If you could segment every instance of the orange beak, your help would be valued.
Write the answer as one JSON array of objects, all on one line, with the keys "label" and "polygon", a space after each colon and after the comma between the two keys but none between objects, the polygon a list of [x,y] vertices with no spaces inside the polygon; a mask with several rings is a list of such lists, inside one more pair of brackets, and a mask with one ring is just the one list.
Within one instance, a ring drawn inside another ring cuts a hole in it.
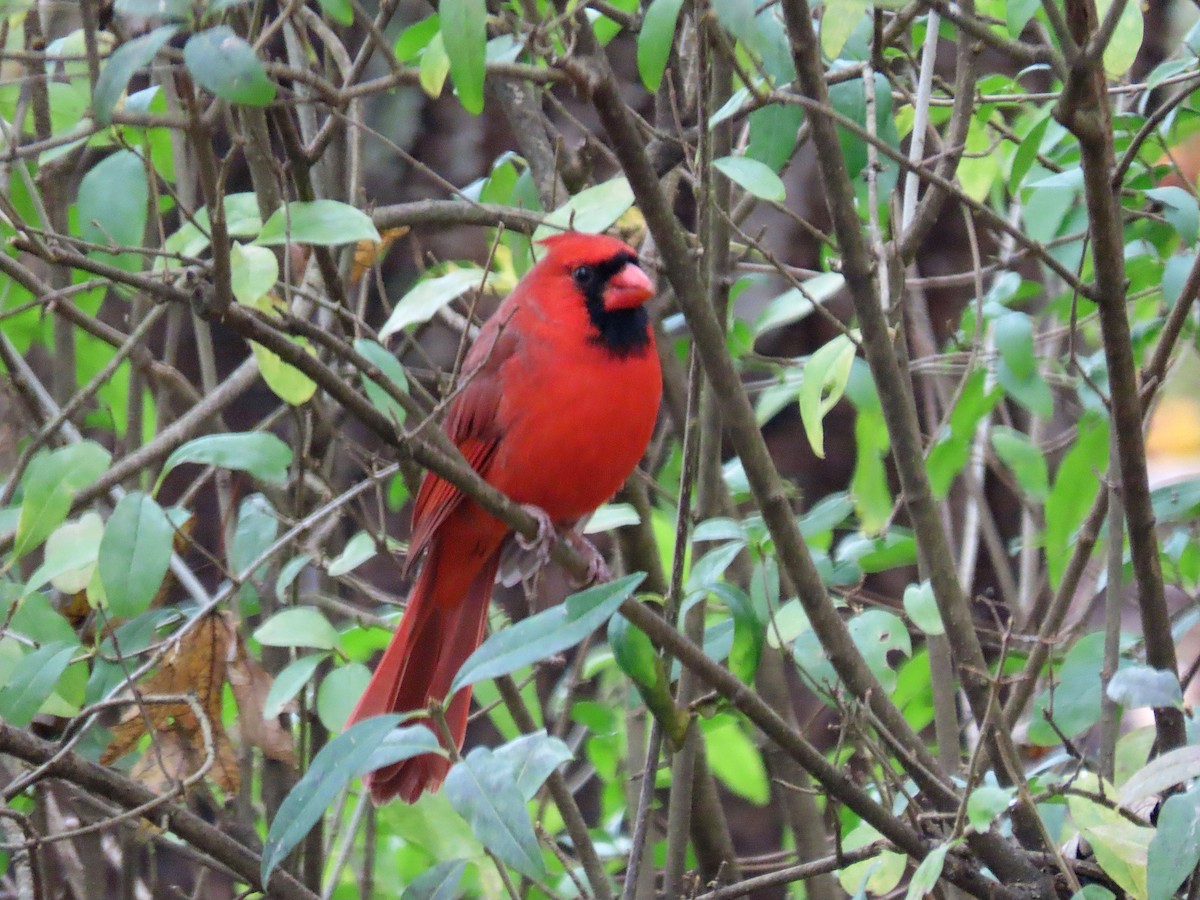
[{"label": "orange beak", "polygon": [[637,308],[655,295],[655,285],[642,269],[634,263],[627,263],[622,269],[608,279],[603,295],[604,308],[609,311]]}]

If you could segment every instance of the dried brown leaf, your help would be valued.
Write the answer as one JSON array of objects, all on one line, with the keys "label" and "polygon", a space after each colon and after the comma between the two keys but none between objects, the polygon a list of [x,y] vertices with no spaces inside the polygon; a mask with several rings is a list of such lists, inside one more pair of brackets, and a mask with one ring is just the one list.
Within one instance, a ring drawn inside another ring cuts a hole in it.
[{"label": "dried brown leaf", "polygon": [[[229,659],[236,653],[237,637],[233,619],[228,613],[214,613],[203,620],[169,652],[157,672],[141,684],[139,689],[142,696],[193,694],[209,722],[216,758],[208,777],[225,791],[236,791],[238,783],[238,769],[234,752],[221,722],[222,688],[226,678]],[[203,730],[190,704],[183,702],[131,704],[122,720],[112,728],[113,740],[102,756],[101,763],[107,765],[131,751],[146,733],[151,733],[154,741],[133,770],[149,787],[194,773],[204,762],[206,751]]]},{"label": "dried brown leaf", "polygon": [[272,676],[254,659],[247,653],[244,644],[239,637],[236,647],[237,652],[228,669],[228,677],[238,708],[238,727],[242,739],[248,743],[259,748],[267,757],[291,766],[296,765],[292,735],[280,725],[278,718],[265,719],[263,715],[264,703],[273,681]]}]

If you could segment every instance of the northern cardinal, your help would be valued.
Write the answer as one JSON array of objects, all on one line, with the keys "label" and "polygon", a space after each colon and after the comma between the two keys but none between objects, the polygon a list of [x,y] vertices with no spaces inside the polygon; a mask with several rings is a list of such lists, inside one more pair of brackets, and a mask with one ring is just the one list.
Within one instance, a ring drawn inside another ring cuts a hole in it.
[{"label": "northern cardinal", "polygon": [[[656,289],[628,245],[608,236],[565,233],[540,241],[546,252],[486,322],[465,359],[461,389],[451,402],[444,429],[475,470],[489,483],[534,513],[549,536],[551,523],[568,526],[585,517],[613,495],[638,463],[652,435],[661,396],[661,374],[645,304]],[[431,699],[444,700],[458,669],[481,642],[502,546],[511,530],[445,481],[427,473],[415,501],[409,563],[426,554],[400,624],[347,724],[378,714],[425,709]],[[377,804],[397,795],[412,803],[426,790],[437,790],[449,770],[449,760],[435,754],[425,754],[370,773],[365,780]],[[460,748],[465,735],[471,693],[468,687],[455,694],[445,712],[450,734]]]}]

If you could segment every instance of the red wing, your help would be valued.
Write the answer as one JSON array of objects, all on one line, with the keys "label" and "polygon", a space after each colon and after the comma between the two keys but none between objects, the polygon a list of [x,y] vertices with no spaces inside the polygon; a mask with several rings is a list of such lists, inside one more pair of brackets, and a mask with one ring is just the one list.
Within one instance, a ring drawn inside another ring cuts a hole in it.
[{"label": "red wing", "polygon": [[[485,324],[464,362],[464,385],[451,403],[444,429],[474,470],[485,478],[503,432],[497,417],[502,392],[500,370],[504,363],[516,353],[519,341],[515,330],[507,325],[508,316],[503,315],[503,308]],[[439,527],[464,498],[454,485],[428,472],[423,480],[414,504],[412,537],[408,557],[409,565],[417,559]]]}]

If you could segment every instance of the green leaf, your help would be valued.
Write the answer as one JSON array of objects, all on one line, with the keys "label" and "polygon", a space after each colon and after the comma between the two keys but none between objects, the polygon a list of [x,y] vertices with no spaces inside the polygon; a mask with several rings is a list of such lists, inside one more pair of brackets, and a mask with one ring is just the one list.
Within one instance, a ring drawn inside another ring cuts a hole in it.
[{"label": "green leaf", "polygon": [[1008,427],[997,425],[991,429],[992,446],[1000,460],[1012,471],[1023,490],[1034,500],[1044,501],[1049,493],[1047,465],[1044,452],[1034,445],[1024,433]]},{"label": "green leaf", "polygon": [[594,534],[607,532],[614,529],[638,524],[641,520],[636,508],[632,504],[624,503],[607,503],[598,508],[587,521],[583,529],[583,534]]},{"label": "green leaf", "polygon": [[1040,6],[1039,0],[1009,0],[1005,5],[1006,26],[1010,37],[1018,40],[1026,25]]},{"label": "green leaf", "polygon": [[627,179],[621,176],[583,190],[571,197],[568,201],[545,217],[542,224],[535,231],[532,239],[536,242],[567,229],[587,233],[599,233],[606,230],[631,208],[634,202],[634,196]]},{"label": "green leaf", "polygon": [[1169,900],[1200,861],[1200,785],[1194,785],[1188,792],[1169,796],[1158,813],[1157,829],[1149,847],[1147,861],[1147,888],[1149,900]]},{"label": "green leaf", "polygon": [[926,635],[944,635],[945,630],[930,582],[926,580],[918,584],[911,584],[906,587],[903,597],[903,604],[906,614]]},{"label": "green leaf", "polygon": [[[256,195],[250,192],[227,194],[223,200],[223,204],[227,230],[232,237],[253,238],[262,230],[262,224]],[[195,214],[192,221],[186,222],[164,242],[164,250],[186,256],[198,256],[208,248],[211,240],[211,227],[208,206],[203,206]]]},{"label": "green leaf", "polygon": [[911,638],[902,620],[893,613],[878,609],[869,609],[852,619],[848,627],[851,637],[871,669],[886,691],[890,692],[895,688],[896,677],[888,658],[890,652],[899,652],[908,657],[912,655]]},{"label": "green leaf", "polygon": [[371,676],[370,670],[363,663],[352,662],[334,669],[324,677],[317,692],[317,712],[321,722],[331,732],[337,733],[343,730],[351,712],[366,688]]},{"label": "green leaf", "polygon": [[871,5],[869,0],[841,0],[826,5],[825,12],[820,21],[820,40],[822,52],[830,59],[838,59],[847,40]]},{"label": "green leaf", "polygon": [[658,655],[649,637],[620,614],[615,614],[609,621],[607,639],[616,662],[620,669],[637,683],[645,687],[653,687],[661,677]]},{"label": "green leaf", "polygon": [[1101,487],[1096,472],[1103,472],[1108,465],[1109,442],[1107,418],[1092,414],[1079,419],[1077,440],[1060,462],[1053,487],[1045,503],[1045,557],[1051,588],[1058,587],[1078,530]]},{"label": "green leaf", "polygon": [[22,480],[23,498],[17,524],[13,555],[15,560],[42,543],[65,519],[76,494],[96,481],[109,465],[112,457],[106,449],[91,441],[85,441],[50,452],[41,451],[33,457]]},{"label": "green leaf", "polygon": [[1033,342],[1032,322],[1029,316],[1021,312],[1009,311],[997,317],[993,327],[994,340],[1000,355],[996,371],[997,381],[1011,397],[1035,415],[1045,419],[1053,415],[1053,397],[1045,381],[1038,371]]},{"label": "green leaf", "polygon": [[574,755],[566,744],[559,738],[550,736],[543,730],[522,735],[496,749],[492,755],[495,761],[509,768],[520,793],[526,802],[533,800],[541,786],[558,766],[573,759]]},{"label": "green leaf", "polygon": [[275,100],[276,86],[268,77],[252,46],[227,26],[219,25],[190,37],[184,48],[184,59],[187,69],[200,85],[217,96],[237,104],[263,106]]},{"label": "green leaf", "polygon": [[111,123],[112,113],[134,74],[144,66],[151,62],[158,52],[179,30],[178,25],[168,25],[157,28],[143,36],[127,42],[115,50],[100,73],[93,92],[92,104],[93,114],[98,124],[106,126]]},{"label": "green leaf", "polygon": [[993,822],[1011,807],[1015,799],[1015,789],[984,785],[972,790],[967,803],[967,817],[972,827],[978,832],[986,832]]},{"label": "green leaf", "polygon": [[382,240],[369,216],[354,206],[334,200],[292,201],[274,212],[264,224],[255,244],[267,246],[294,243],[333,246],[366,240],[377,243]]},{"label": "green leaf", "polygon": [[75,642],[53,642],[45,645],[27,655],[21,660],[0,692],[0,719],[16,728],[27,728],[45,701],[51,696],[59,679],[66,670],[72,657],[79,647]]},{"label": "green leaf", "polygon": [[653,0],[645,12],[637,41],[637,61],[639,73],[644,86],[652,93],[659,89],[674,40],[678,17],[683,0]]},{"label": "green leaf", "polygon": [[287,705],[310,681],[321,662],[329,657],[329,653],[318,653],[299,657],[287,665],[274,678],[263,704],[263,718],[268,721],[279,715]]},{"label": "green leaf", "polygon": [[387,321],[379,331],[379,341],[385,341],[392,335],[410,325],[427,322],[443,307],[469,290],[483,287],[487,274],[483,269],[472,266],[453,269],[439,276],[420,280],[398,301]]},{"label": "green leaf", "polygon": [[129,17],[152,18],[167,20],[184,20],[191,17],[193,9],[191,0],[116,0],[114,8],[115,12]]},{"label": "green leaf", "polygon": [[318,0],[321,8],[325,15],[336,23],[345,26],[353,25],[354,18],[354,10],[349,0]]},{"label": "green leaf", "polygon": [[460,895],[458,888],[467,864],[466,860],[458,859],[440,862],[411,881],[401,896],[401,900],[456,900]]},{"label": "green leaf", "polygon": [[745,546],[745,539],[736,539],[711,550],[694,563],[686,581],[685,592],[691,594],[708,590],[718,582],[733,561]]},{"label": "green leaf", "polygon": [[435,99],[439,98],[450,70],[450,61],[445,48],[443,35],[440,29],[429,42],[421,55],[418,73],[419,83],[426,94]]},{"label": "green leaf", "polygon": [[1185,246],[1195,244],[1200,224],[1200,209],[1195,196],[1182,188],[1171,186],[1146,190],[1146,196],[1162,205],[1164,218],[1176,230]]},{"label": "green leaf", "polygon": [[[1029,741],[1036,746],[1057,746],[1062,739],[1059,732],[1069,740],[1093,725],[1099,719],[1101,699],[1100,671],[1103,659],[1104,632],[1093,632],[1082,637],[1071,647],[1061,665],[1054,669],[1054,676],[1057,683],[1052,695],[1048,690],[1039,695],[1033,706],[1028,733]],[[1057,732],[1045,721],[1048,715],[1058,728]]]},{"label": "green leaf", "polygon": [[[1009,181],[1009,191],[1015,193],[1023,187],[1024,180],[1036,160],[1046,133],[1053,119],[1047,110],[1023,138],[1013,157]],[[1035,6],[1041,1],[1033,0]],[[1014,4],[1009,3],[1010,11]]]},{"label": "green leaf", "polygon": [[1021,312],[1009,311],[997,317],[994,323],[994,340],[1001,357],[1015,377],[1023,379],[1035,374],[1037,370],[1037,362],[1034,350],[1032,321],[1028,315]]},{"label": "green leaf", "polygon": [[246,572],[253,562],[268,550],[278,534],[280,518],[269,500],[262,493],[253,493],[243,499],[239,506],[235,529],[228,551],[230,570],[237,575],[262,580],[266,574],[266,563],[261,563],[255,572]]},{"label": "green leaf", "polygon": [[479,681],[507,674],[570,648],[605,623],[621,604],[645,578],[645,573],[635,573],[612,582],[594,586],[568,597],[562,604],[543,611],[492,635],[466,660],[453,681],[450,694]]},{"label": "green leaf", "polygon": [[1117,810],[1109,808],[1082,796],[1070,795],[1067,799],[1069,811],[1082,836],[1091,844],[1096,860],[1107,875],[1121,888],[1137,900],[1147,898],[1147,866],[1149,845],[1155,834],[1155,829],[1133,824]]},{"label": "green leaf", "polygon": [[821,347],[810,357],[803,370],[803,380],[799,394],[799,409],[806,435],[815,454],[824,459],[823,432],[823,421],[826,414],[840,401],[846,388],[856,352],[854,343],[846,335],[839,335]]},{"label": "green leaf", "polygon": [[[408,385],[403,366],[394,354],[376,342],[363,338],[354,341],[354,349],[379,369],[383,379],[390,381],[394,388],[404,393],[408,393]],[[398,425],[402,425],[406,418],[406,411],[378,382],[359,372],[363,387],[369,401]]]},{"label": "green leaf", "polygon": [[84,590],[93,575],[105,524],[96,512],[88,512],[75,521],[68,521],[56,528],[46,540],[43,561],[25,585],[23,593],[27,595],[41,588],[48,582],[63,593],[74,594]]},{"label": "green leaf", "polygon": [[729,790],[757,806],[764,806],[770,801],[770,783],[761,753],[736,719],[730,715],[719,715],[709,719],[700,720],[706,745],[708,761],[713,773]]},{"label": "green leaf", "polygon": [[[906,871],[908,860],[906,856],[885,849],[878,856],[846,867],[838,872],[838,878],[843,889],[856,900],[862,900],[867,891],[874,896],[889,894],[896,888]],[[866,822],[862,822],[843,839],[843,850],[857,850],[883,837]]]},{"label": "green leaf", "polygon": [[[1126,3],[1122,11],[1109,43],[1103,52],[1103,61],[1106,74],[1115,79],[1122,77],[1132,66],[1143,43],[1144,31],[1144,19],[1140,3]],[[1097,20],[1102,22],[1113,0],[1097,0],[1096,7]]]},{"label": "green leaf", "polygon": [[1179,678],[1174,672],[1156,669],[1145,665],[1130,665],[1121,669],[1112,676],[1107,688],[1107,694],[1112,701],[1128,709],[1147,707],[1165,708],[1182,706],[1183,696]]},{"label": "green leaf", "polygon": [[259,301],[273,291],[279,276],[278,263],[274,252],[262,246],[247,245],[234,241],[230,249],[230,283],[232,292],[236,300],[240,303],[258,308]]},{"label": "green leaf", "polygon": [[940,845],[928,853],[918,866],[911,879],[906,894],[906,900],[919,900],[934,890],[944,868],[946,853],[959,841],[950,841]]},{"label": "green leaf", "polygon": [[111,613],[115,617],[131,618],[140,614],[148,608],[161,586],[169,566],[173,548],[174,530],[164,511],[154,499],[141,492],[130,492],[119,501],[105,528],[99,551],[97,567]]},{"label": "green leaf", "polygon": [[478,746],[452,767],[445,781],[444,790],[454,809],[469,822],[476,837],[503,862],[530,878],[539,879],[545,875],[545,867],[524,800],[511,771],[507,766],[497,764],[492,751]]},{"label": "green leaf", "polygon": [[309,647],[321,650],[333,650],[340,645],[339,635],[322,612],[312,607],[300,606],[286,609],[275,614],[254,631],[253,637],[263,645],[289,647]]},{"label": "green leaf", "polygon": [[168,458],[159,477],[158,487],[172,469],[181,463],[193,463],[248,472],[266,482],[280,484],[286,482],[288,466],[292,463],[292,450],[281,440],[269,432],[248,432],[250,433],[214,434],[194,439],[175,450]]},{"label": "green leaf", "polygon": [[766,200],[781,202],[786,198],[786,189],[781,179],[770,167],[756,159],[743,156],[727,156],[713,160],[713,166],[749,193]]},{"label": "green leaf", "polygon": [[853,359],[845,393],[857,411],[854,428],[856,448],[855,464],[850,493],[864,534],[874,535],[886,527],[891,518],[893,502],[884,461],[890,446],[890,440],[884,415],[871,377],[863,360]]},{"label": "green leaf", "polygon": [[440,18],[434,13],[404,29],[396,40],[394,52],[398,62],[409,63],[418,58],[435,37],[440,37]]},{"label": "green leaf", "polygon": [[804,118],[803,107],[789,104],[773,103],[751,112],[748,118],[750,139],[745,152],[746,157],[760,161],[773,171],[778,172],[794,154],[800,128]]},{"label": "green leaf", "polygon": [[274,591],[277,597],[282,597],[306,565],[310,564],[312,557],[307,552],[295,556],[282,566],[276,581]]},{"label": "green leaf", "polygon": [[767,623],[760,619],[754,605],[744,591],[731,584],[716,585],[714,592],[730,610],[734,625],[734,633],[728,659],[730,671],[748,684],[753,684],[759,663],[766,634]]},{"label": "green leaf", "polygon": [[341,554],[330,562],[327,570],[329,575],[333,577],[338,577],[351,571],[377,554],[376,543],[372,535],[364,531],[359,531],[348,541]]},{"label": "green leaf", "polygon": [[1133,774],[1121,787],[1119,800],[1121,804],[1128,807],[1139,801],[1200,777],[1200,745],[1193,744],[1167,752],[1154,758]]},{"label": "green leaf", "polygon": [[[892,692],[896,684],[896,673],[890,666],[888,655],[893,652],[899,652],[906,656],[912,656],[911,640],[902,620],[891,612],[871,608],[851,619],[848,628],[851,638],[873,673],[887,692]],[[793,647],[793,655],[799,667],[821,693],[830,693],[839,683],[839,678],[823,647],[813,631],[809,630],[798,635]]]},{"label": "green leaf", "polygon": [[128,247],[138,247],[143,244],[148,212],[148,190],[144,161],[138,154],[127,150],[122,150],[108,156],[92,167],[80,184],[77,202],[81,236],[86,240],[102,245],[116,244]]},{"label": "green leaf", "polygon": [[482,111],[484,103],[484,83],[486,71],[487,11],[485,0],[442,0],[438,7],[441,24],[441,32],[449,62],[450,75],[461,103],[468,112],[477,115]]},{"label": "green leaf", "polygon": [[987,371],[980,369],[972,373],[966,380],[948,420],[948,427],[944,429],[929,451],[926,463],[932,490],[937,498],[942,499],[947,495],[955,478],[968,462],[979,422],[990,413],[1004,393],[998,388],[987,389]]},{"label": "green leaf", "polygon": [[771,300],[763,309],[756,319],[752,329],[755,336],[760,336],[770,330],[803,320],[815,309],[816,304],[823,304],[837,294],[845,284],[845,277],[840,273],[822,273],[804,282],[801,288],[791,288]]},{"label": "green leaf", "polygon": [[[353,779],[374,768],[375,752],[402,719],[398,714],[370,718],[356,724],[324,746],[313,760],[305,774],[284,800],[271,824],[264,846],[260,874],[264,887],[268,884],[271,873],[308,833],[329,807],[337,795]],[[440,749],[434,736],[424,725],[402,729],[405,741],[389,741],[394,757],[392,762]]]},{"label": "green leaf", "polygon": [[[317,384],[299,369],[286,362],[277,354],[256,342],[250,342],[252,351],[258,366],[259,372],[267,386],[281,399],[293,406],[300,406],[309,401],[317,390]],[[300,346],[313,356],[313,350],[304,338],[289,338],[292,342]]]}]

